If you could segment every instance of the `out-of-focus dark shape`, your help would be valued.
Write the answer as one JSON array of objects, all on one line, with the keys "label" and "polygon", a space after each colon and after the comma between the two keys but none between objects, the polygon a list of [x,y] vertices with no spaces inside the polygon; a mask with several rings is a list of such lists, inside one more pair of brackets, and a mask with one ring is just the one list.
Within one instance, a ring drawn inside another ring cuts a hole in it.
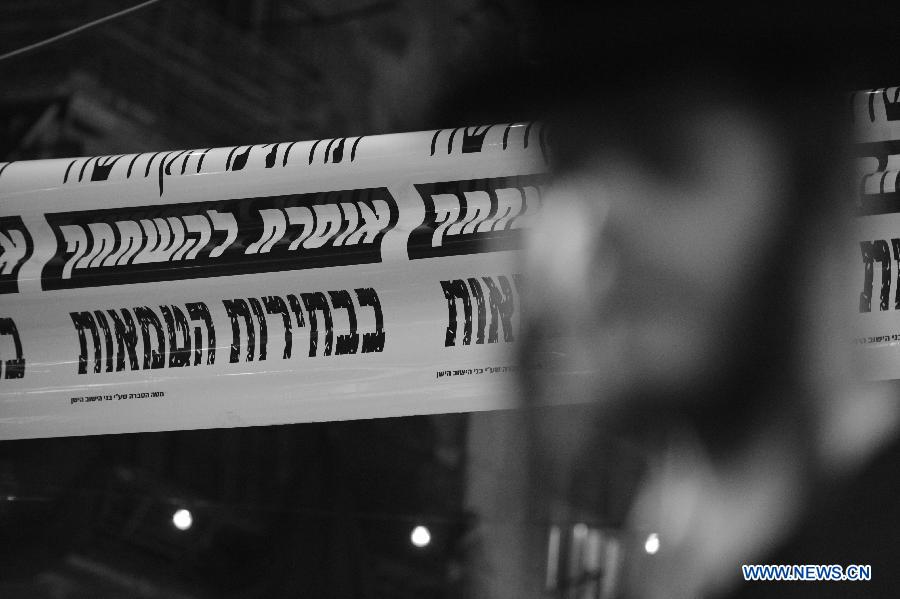
[{"label": "out-of-focus dark shape", "polygon": [[[883,83],[896,68],[890,52],[898,38],[889,15],[865,6],[843,6],[825,14],[806,1],[778,7],[648,4],[546,8],[542,61],[534,67],[535,107],[548,115],[554,176],[524,264],[527,315],[522,336],[523,395],[535,405],[587,402],[583,407],[532,408],[529,447],[520,472],[528,480],[529,496],[514,558],[505,564],[518,573],[516,596],[607,597],[722,597],[734,592],[765,593],[765,588],[741,588],[741,563],[792,563],[871,563],[884,577],[877,583],[832,592],[888,592],[894,583],[886,544],[900,526],[892,511],[880,519],[888,528],[853,521],[854,500],[844,486],[871,480],[865,466],[883,455],[894,455],[900,420],[892,388],[855,382],[849,354],[850,320],[858,300],[846,258],[855,247],[850,230],[851,179],[849,94],[854,88]],[[630,493],[626,516],[611,522],[606,499],[623,490]],[[640,473],[635,485],[597,483],[618,470]],[[812,551],[806,533],[834,527]],[[598,447],[634,447],[630,461]],[[820,511],[817,496],[823,492],[836,498]],[[777,586],[778,596],[801,592],[796,586]]]}]

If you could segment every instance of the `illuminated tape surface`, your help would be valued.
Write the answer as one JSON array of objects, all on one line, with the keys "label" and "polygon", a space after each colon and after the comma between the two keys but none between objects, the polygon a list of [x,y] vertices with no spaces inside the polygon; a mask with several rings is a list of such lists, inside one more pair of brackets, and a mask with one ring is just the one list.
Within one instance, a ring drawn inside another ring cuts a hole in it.
[{"label": "illuminated tape surface", "polygon": [[853,95],[853,113],[859,136],[857,147],[861,176],[856,204],[858,245],[852,249],[855,271],[853,309],[858,311],[856,342],[860,356],[858,361],[868,378],[879,380],[900,379],[900,179],[900,88],[892,87],[864,91]]},{"label": "illuminated tape surface", "polygon": [[530,213],[539,206],[544,158],[542,129],[528,123],[405,134],[74,159],[0,163],[0,439],[256,425],[489,409],[510,405],[506,392],[513,368],[509,347],[518,330],[519,284],[514,255]]}]

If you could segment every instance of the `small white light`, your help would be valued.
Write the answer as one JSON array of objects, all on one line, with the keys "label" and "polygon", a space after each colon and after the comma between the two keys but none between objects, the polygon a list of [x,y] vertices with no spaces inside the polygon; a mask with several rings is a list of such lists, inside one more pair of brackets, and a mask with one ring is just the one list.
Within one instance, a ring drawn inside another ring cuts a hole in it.
[{"label": "small white light", "polygon": [[417,547],[422,548],[430,544],[431,540],[431,535],[429,530],[427,527],[419,525],[412,530],[410,537],[412,544]]},{"label": "small white light", "polygon": [[647,553],[652,555],[657,553],[660,547],[660,543],[659,538],[657,533],[651,533],[647,538],[645,542],[644,548]]},{"label": "small white light", "polygon": [[172,522],[176,528],[183,531],[187,530],[192,527],[193,520],[191,512],[186,509],[179,509],[172,515]]}]

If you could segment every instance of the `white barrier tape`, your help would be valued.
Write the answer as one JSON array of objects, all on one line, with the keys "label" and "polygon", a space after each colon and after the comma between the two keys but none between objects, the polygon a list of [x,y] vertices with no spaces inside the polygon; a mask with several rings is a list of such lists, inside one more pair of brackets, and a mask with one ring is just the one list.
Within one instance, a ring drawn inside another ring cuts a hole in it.
[{"label": "white barrier tape", "polygon": [[[270,424],[490,409],[512,405],[506,394],[513,361],[508,349],[518,330],[519,284],[514,257],[521,231],[541,197],[541,174],[545,168],[543,131],[539,125],[515,124],[406,134],[73,159],[0,163],[0,439]],[[857,147],[862,168],[857,200],[858,247],[850,248],[855,269],[850,310],[857,312],[856,345],[868,379],[900,379],[900,158],[900,112],[892,113],[896,88],[860,92],[851,97],[861,140]]]},{"label": "white barrier tape", "polygon": [[542,127],[526,123],[394,135],[75,159],[0,163],[0,439],[254,425],[491,409],[509,404],[504,392],[513,367],[508,348],[518,328],[518,279],[513,258],[523,226],[540,201],[544,157]]}]

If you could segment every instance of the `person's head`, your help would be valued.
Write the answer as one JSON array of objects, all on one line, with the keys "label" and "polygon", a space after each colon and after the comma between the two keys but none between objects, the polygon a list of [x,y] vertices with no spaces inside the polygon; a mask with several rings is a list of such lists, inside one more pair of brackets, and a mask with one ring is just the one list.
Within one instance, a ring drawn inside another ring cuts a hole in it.
[{"label": "person's head", "polygon": [[[809,336],[827,323],[837,339],[844,331],[826,307],[847,298],[835,254],[850,246],[842,236],[852,198],[846,149],[848,79],[837,77],[843,67],[816,49],[821,32],[707,28],[702,20],[682,29],[683,20],[668,30],[649,30],[649,40],[631,39],[627,33],[580,44],[581,61],[554,59],[560,66],[553,81],[562,90],[548,117],[553,176],[525,258],[524,271],[530,285],[522,351],[532,398],[553,403],[587,399],[602,405],[604,424],[625,422],[643,432],[679,419],[712,443],[730,443],[753,430],[752,421],[790,391],[798,406],[809,390]],[[829,288],[820,282],[830,275]]]},{"label": "person's head", "polygon": [[[659,432],[690,430],[706,455],[727,461],[748,441],[760,441],[764,427],[786,425],[798,457],[813,443],[812,405],[844,371],[838,348],[847,346],[854,296],[844,259],[855,248],[847,233],[854,186],[847,154],[850,91],[887,82],[873,78],[884,71],[885,25],[869,27],[877,17],[858,7],[858,19],[846,19],[847,8],[820,21],[809,2],[801,8],[721,5],[714,10],[642,4],[550,9],[545,23],[544,62],[521,77],[527,87],[507,96],[528,98],[526,109],[545,118],[552,173],[522,261],[524,314],[519,342],[523,399],[534,404],[582,404],[555,410],[532,409],[530,452],[524,455],[531,479],[531,518],[623,527],[623,503],[608,500],[635,490],[645,452]],[[612,448],[624,437],[639,440],[633,453]],[[522,576],[534,573],[528,563]]]},{"label": "person's head", "polygon": [[[803,330],[811,309],[813,273],[808,270],[813,252],[825,252],[824,235],[836,232],[839,209],[839,143],[832,114],[820,109],[829,98],[772,99],[752,91],[686,80],[608,96],[594,114],[573,112],[562,115],[554,130],[557,167],[526,255],[525,278],[536,282],[531,292],[524,350],[533,362],[543,362],[544,392],[564,401],[585,393],[611,406],[620,401],[643,411],[650,400],[660,419],[672,408],[711,409],[713,403],[730,404],[740,414],[772,390],[798,384]],[[800,104],[818,100],[816,130],[792,119],[801,116]]]}]

